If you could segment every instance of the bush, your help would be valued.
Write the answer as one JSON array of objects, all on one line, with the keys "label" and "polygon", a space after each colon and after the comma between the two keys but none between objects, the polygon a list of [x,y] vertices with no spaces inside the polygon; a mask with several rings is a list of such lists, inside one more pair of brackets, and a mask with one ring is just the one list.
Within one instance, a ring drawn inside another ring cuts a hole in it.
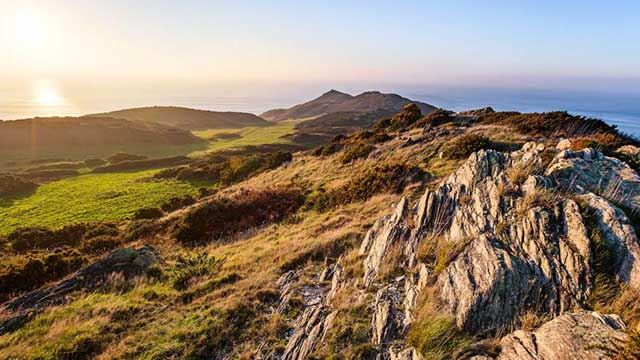
[{"label": "bush", "polygon": [[86,259],[77,250],[66,248],[62,249],[56,249],[53,253],[47,254],[38,253],[27,256],[21,264],[16,264],[6,265],[0,268],[0,298],[5,298],[10,295],[17,292],[29,291],[39,287],[50,281],[59,279],[78,269],[85,263]]},{"label": "bush", "polygon": [[80,224],[78,225],[68,225],[59,230],[54,231],[43,227],[35,227],[21,228],[17,229],[7,236],[7,240],[11,243],[13,250],[19,252],[24,252],[36,249],[51,249],[63,246],[75,246],[79,244],[86,229],[86,225]]},{"label": "bush", "polygon": [[161,209],[167,213],[172,212],[185,207],[195,204],[196,200],[190,195],[187,195],[183,197],[176,197],[172,198],[162,205]]},{"label": "bush", "polygon": [[443,150],[444,156],[450,159],[465,159],[473,153],[482,149],[489,148],[491,143],[488,138],[482,135],[472,134],[465,134],[455,139],[451,142],[445,145]]},{"label": "bush", "polygon": [[26,179],[14,175],[6,174],[0,174],[0,197],[9,197],[29,193],[34,191],[39,186],[35,183]]},{"label": "bush", "polygon": [[433,112],[422,118],[417,122],[416,121],[415,127],[433,126],[435,127],[454,122],[455,118],[451,116],[451,112],[444,110],[440,109]]},{"label": "bush", "polygon": [[101,253],[112,250],[120,246],[123,242],[121,238],[111,236],[101,235],[84,241],[83,240],[81,248],[82,252],[93,253]]},{"label": "bush", "polygon": [[277,222],[294,213],[303,204],[303,197],[299,189],[289,188],[278,188],[263,190],[246,190],[231,197],[218,197],[199,206],[188,213],[175,225],[173,231],[178,241],[187,244],[196,244],[214,240],[269,223]]},{"label": "bush", "polygon": [[349,145],[344,151],[341,155],[339,159],[343,164],[347,164],[358,159],[367,157],[374,149],[375,151],[375,146],[361,142],[356,142]]},{"label": "bush", "polygon": [[158,208],[142,208],[137,210],[133,216],[134,221],[135,220],[141,220],[156,219],[161,218],[164,214],[162,210]]}]

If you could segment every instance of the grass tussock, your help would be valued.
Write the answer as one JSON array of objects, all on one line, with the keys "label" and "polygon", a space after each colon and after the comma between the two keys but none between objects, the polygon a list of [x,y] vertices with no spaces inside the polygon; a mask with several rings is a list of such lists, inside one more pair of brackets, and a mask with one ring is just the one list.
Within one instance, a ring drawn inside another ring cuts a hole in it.
[{"label": "grass tussock", "polygon": [[455,358],[456,354],[462,351],[473,343],[473,339],[468,335],[456,327],[454,319],[440,311],[436,299],[436,295],[434,289],[427,289],[421,296],[420,302],[415,312],[416,318],[409,329],[408,338],[409,343],[419,352],[425,360],[442,360]]},{"label": "grass tussock", "polygon": [[209,276],[219,272],[225,261],[224,259],[217,259],[204,252],[201,253],[185,254],[179,256],[170,271],[173,279],[173,286],[178,290],[183,290],[189,287],[192,281],[197,278],[205,275]]}]

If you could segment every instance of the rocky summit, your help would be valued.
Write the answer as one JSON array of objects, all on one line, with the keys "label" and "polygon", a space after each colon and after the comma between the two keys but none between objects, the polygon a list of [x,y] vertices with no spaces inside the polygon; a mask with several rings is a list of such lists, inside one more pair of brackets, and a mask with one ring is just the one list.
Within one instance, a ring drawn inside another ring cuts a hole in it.
[{"label": "rocky summit", "polygon": [[[160,209],[148,209],[137,218],[114,224],[89,224],[61,229],[23,229],[8,235],[4,244],[17,265],[3,277],[36,276],[37,269],[53,269],[44,280],[3,291],[0,351],[4,358],[20,358],[25,345],[59,358],[224,359],[374,359],[387,360],[471,359],[475,360],[638,359],[640,352],[640,181],[636,140],[601,122],[561,113],[529,114],[495,112],[492,108],[457,113],[440,110],[423,115],[419,106],[406,105],[398,114],[380,119],[370,128],[337,137],[315,149],[295,153],[251,176],[227,175],[231,181],[196,198],[175,199]],[[50,250],[58,257],[42,257]]]}]

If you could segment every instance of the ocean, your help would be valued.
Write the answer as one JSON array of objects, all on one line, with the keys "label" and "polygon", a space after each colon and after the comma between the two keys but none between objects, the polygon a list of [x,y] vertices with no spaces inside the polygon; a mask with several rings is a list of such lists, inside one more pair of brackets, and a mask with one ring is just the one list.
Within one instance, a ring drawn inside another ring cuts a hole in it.
[{"label": "ocean", "polygon": [[[602,119],[617,126],[621,131],[640,138],[640,95],[567,91],[466,88],[441,88],[422,91],[414,89],[384,89],[386,92],[395,92],[414,100],[426,102],[442,108],[457,111],[490,106],[499,111],[539,112],[564,110],[573,114]],[[0,119],[9,120],[42,116],[76,116],[133,107],[160,105],[174,105],[208,110],[249,112],[257,114],[275,108],[289,107],[308,100],[321,93],[307,90],[299,93],[293,90],[289,91],[284,95],[276,94],[242,96],[198,95],[168,95],[135,93],[106,96],[77,96],[73,98],[55,98],[51,101],[44,101],[27,97],[17,98],[0,92]],[[355,94],[359,92],[350,91]]]}]

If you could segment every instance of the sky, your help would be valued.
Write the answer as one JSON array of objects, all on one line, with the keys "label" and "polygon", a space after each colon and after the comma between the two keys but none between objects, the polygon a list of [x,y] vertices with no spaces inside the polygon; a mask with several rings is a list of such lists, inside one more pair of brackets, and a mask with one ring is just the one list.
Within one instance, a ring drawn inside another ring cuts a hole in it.
[{"label": "sky", "polygon": [[30,91],[42,103],[55,103],[61,96],[79,96],[94,92],[117,92],[124,88],[132,89],[179,92],[183,89],[219,89],[221,93],[258,92],[273,89],[316,89],[334,87],[346,89],[391,88],[422,89],[426,87],[497,87],[593,90],[640,94],[640,2],[633,0],[607,1],[573,0],[487,1],[292,1],[116,0],[102,1],[80,0],[0,0],[0,97]]}]

